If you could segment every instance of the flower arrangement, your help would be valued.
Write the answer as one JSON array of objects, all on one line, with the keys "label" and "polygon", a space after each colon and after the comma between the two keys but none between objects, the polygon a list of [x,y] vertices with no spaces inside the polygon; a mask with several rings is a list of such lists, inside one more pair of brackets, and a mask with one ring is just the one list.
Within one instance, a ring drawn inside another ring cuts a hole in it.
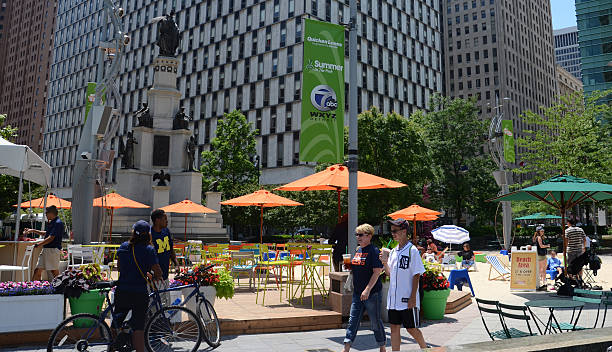
[{"label": "flower arrangement", "polygon": [[52,294],[54,290],[52,285],[47,281],[40,281],[18,282],[14,282],[10,281],[8,282],[0,282],[0,296],[11,296],[34,295],[41,295]]},{"label": "flower arrangement", "polygon": [[435,266],[427,265],[425,267],[425,273],[422,274],[420,278],[420,285],[422,289],[426,291],[437,290],[445,290],[449,287],[449,283],[439,267]]},{"label": "flower arrangement", "polygon": [[68,254],[67,250],[61,250],[60,256],[60,260],[63,261],[67,261],[68,259]]},{"label": "flower arrangement", "polygon": [[233,297],[234,293],[234,281],[232,276],[227,270],[223,269],[218,270],[214,269],[205,270],[206,266],[207,265],[199,264],[187,269],[181,269],[179,273],[170,284],[170,287],[173,287],[198,283],[199,286],[214,286],[216,290],[216,297],[229,299]]},{"label": "flower arrangement", "polygon": [[103,279],[102,278],[100,267],[98,264],[86,264],[88,265],[83,265],[78,268],[70,268],[65,271],[54,279],[52,283],[55,292],[63,294],[67,299],[72,297],[77,298],[83,293],[90,290],[90,286]]}]

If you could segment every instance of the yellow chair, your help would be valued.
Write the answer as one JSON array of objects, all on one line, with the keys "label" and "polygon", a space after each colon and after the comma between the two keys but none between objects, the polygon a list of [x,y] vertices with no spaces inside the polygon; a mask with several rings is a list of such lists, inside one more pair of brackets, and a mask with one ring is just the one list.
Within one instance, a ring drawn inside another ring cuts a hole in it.
[{"label": "yellow chair", "polygon": [[[300,290],[300,304],[303,300],[304,293],[310,285],[311,295],[311,301],[312,309],[314,309],[314,296],[316,291],[320,292],[324,303],[327,298],[328,292],[325,286],[325,268],[331,271],[331,264],[332,248],[326,248],[318,249],[312,248],[308,250],[308,255],[302,265],[303,271],[302,278],[295,293],[294,297],[297,296],[297,290]],[[323,256],[327,258],[328,262],[322,261]],[[323,269],[323,274],[321,274],[321,269]]]},{"label": "yellow chair", "polygon": [[[279,251],[275,252],[274,258],[269,258],[272,252],[260,250],[260,259],[255,269],[258,274],[258,285],[256,297],[256,303],[258,303],[259,291],[262,291],[262,305],[265,305],[265,297],[269,280],[270,272],[274,276],[279,294],[279,302],[282,302],[282,298],[283,284],[282,280],[283,276],[283,270],[286,270],[288,278],[290,275],[290,262],[289,258],[290,256],[288,252],[283,252]],[[262,278],[262,274],[265,270],[265,278],[263,290],[261,286]],[[288,280],[286,292],[289,292],[289,278]]]}]

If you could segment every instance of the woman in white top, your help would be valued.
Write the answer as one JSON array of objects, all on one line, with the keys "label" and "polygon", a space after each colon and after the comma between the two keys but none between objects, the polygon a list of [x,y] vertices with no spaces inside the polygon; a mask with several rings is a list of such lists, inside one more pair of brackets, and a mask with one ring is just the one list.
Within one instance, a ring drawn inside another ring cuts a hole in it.
[{"label": "woman in white top", "polygon": [[388,316],[391,327],[391,339],[392,351],[399,351],[401,342],[400,332],[402,324],[411,336],[415,339],[421,348],[428,348],[422,333],[419,329],[419,309],[420,305],[419,288],[420,275],[425,272],[419,251],[408,239],[408,222],[403,219],[390,220],[391,232],[398,245],[390,252],[388,260],[381,255],[383,265],[385,273],[390,276],[390,284],[387,299]]}]

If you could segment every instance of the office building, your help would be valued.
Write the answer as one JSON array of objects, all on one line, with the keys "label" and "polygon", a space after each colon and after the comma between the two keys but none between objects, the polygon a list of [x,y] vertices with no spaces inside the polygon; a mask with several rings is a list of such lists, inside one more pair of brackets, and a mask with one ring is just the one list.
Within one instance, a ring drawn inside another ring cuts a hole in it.
[{"label": "office building", "polygon": [[7,114],[6,123],[18,128],[18,135],[15,142],[19,144],[28,144],[35,152],[40,152],[42,148],[41,138],[46,110],[45,102],[47,95],[47,87],[50,57],[53,44],[53,29],[55,24],[56,0],[34,0],[12,1],[0,0],[0,113]]},{"label": "office building", "polygon": [[528,109],[536,112],[540,106],[548,106],[553,102],[556,94],[556,85],[550,5],[548,1],[532,0],[523,1],[513,0],[445,0],[444,40],[445,44],[445,91],[448,96],[463,98],[469,98],[475,96],[483,118],[487,119],[496,113],[495,109],[497,96],[505,119],[513,119],[515,134],[520,136],[526,125],[519,117],[522,112]]},{"label": "office building", "polygon": [[553,30],[555,45],[555,59],[557,64],[576,77],[576,78],[581,79],[580,61],[580,51],[578,41],[578,30],[576,26]]},{"label": "office building", "polygon": [[[585,96],[591,92],[607,90],[612,88],[612,3],[608,0],[576,0],[576,10],[578,30],[578,35],[581,57],[582,78]],[[606,102],[612,101],[612,96],[609,96],[602,100]]]},{"label": "office building", "polygon": [[[181,104],[193,119],[192,125],[198,136],[200,151],[206,150],[215,136],[216,121],[227,111],[240,109],[261,133],[257,138],[257,149],[263,170],[260,182],[278,184],[288,182],[311,173],[313,167],[299,161],[299,136],[301,107],[303,19],[307,17],[335,23],[347,23],[349,19],[348,0],[220,0],[198,1],[175,1],[176,20],[182,32],[182,39],[178,54],[180,60],[178,86],[183,96]],[[429,97],[442,89],[439,1],[430,0],[390,2],[381,0],[361,2],[357,20],[358,40],[358,104],[360,112],[375,104],[384,112],[395,111],[405,116],[418,109],[427,109]],[[89,2],[60,0],[58,34],[52,73],[49,124],[45,137],[45,156],[53,168],[53,186],[66,196],[70,197],[71,172],[84,110],[84,94],[86,82],[94,80],[95,64],[90,55],[96,42],[95,34],[99,25],[96,7]],[[153,71],[149,65],[158,51],[155,45],[157,30],[150,20],[171,10],[169,1],[126,1],[125,5],[124,30],[132,39],[127,49],[119,84],[122,100],[120,108],[124,119],[119,135],[133,126],[133,114],[147,98],[147,89],[152,85]],[[79,9],[72,21],[65,20],[68,4]],[[87,27],[75,31],[75,25],[87,22]],[[113,182],[115,171],[111,169],[109,182]],[[75,62],[70,69],[65,62]]]},{"label": "office building", "polygon": [[578,92],[582,92],[582,81],[576,77],[559,65],[557,63],[556,68],[557,92],[557,96],[563,96],[574,93]]}]

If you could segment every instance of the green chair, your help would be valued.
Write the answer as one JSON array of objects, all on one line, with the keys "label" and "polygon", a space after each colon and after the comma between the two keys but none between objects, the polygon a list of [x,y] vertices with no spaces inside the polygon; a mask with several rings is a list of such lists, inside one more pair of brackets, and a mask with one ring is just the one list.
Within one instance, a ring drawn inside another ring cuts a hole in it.
[{"label": "green chair", "polygon": [[[476,302],[480,313],[483,324],[487,333],[492,340],[498,339],[502,340],[508,338],[502,317],[501,316],[499,308],[499,301],[486,300],[482,299],[476,298]],[[488,320],[490,325],[498,320],[500,329],[496,330],[491,330],[487,324]],[[489,318],[485,319],[485,314]]]},{"label": "green chair", "polygon": [[604,313],[601,325],[602,328],[605,322],[607,311],[607,306],[611,304],[610,299],[612,296],[612,292],[596,291],[581,289],[574,289],[574,295],[571,300],[582,302],[588,304],[597,305],[597,315],[593,327],[588,327],[578,326],[577,322],[579,318],[579,313],[574,320],[574,313],[568,322],[562,322],[558,324],[552,323],[553,328],[561,330],[583,330],[596,328],[600,315],[601,309],[604,308]]},{"label": "green chair", "polygon": [[[537,335],[532,330],[530,325],[531,317],[527,313],[529,309],[525,306],[518,306],[499,303],[498,305],[505,330],[506,330],[507,338],[516,338]],[[528,332],[513,327],[509,329],[507,321],[509,320],[517,320],[524,321],[526,325]]]}]

